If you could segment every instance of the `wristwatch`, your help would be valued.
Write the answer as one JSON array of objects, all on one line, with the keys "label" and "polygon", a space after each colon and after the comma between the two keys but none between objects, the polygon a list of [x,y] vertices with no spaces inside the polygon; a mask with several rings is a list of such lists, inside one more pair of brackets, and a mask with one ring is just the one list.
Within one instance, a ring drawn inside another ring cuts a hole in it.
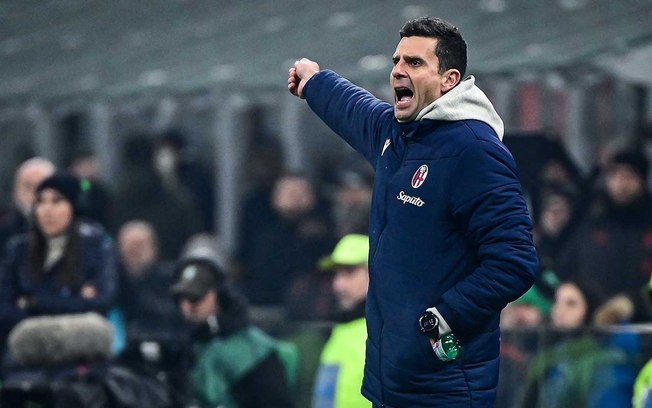
[{"label": "wristwatch", "polygon": [[435,340],[439,340],[439,319],[435,314],[430,311],[426,311],[420,316],[419,321],[419,325],[421,332],[425,333],[431,338]]}]

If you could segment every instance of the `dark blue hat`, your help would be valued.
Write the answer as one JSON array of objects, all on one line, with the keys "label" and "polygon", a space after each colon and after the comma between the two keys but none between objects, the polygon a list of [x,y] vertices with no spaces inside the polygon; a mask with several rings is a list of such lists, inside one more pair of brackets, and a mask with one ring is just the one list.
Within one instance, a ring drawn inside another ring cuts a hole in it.
[{"label": "dark blue hat", "polygon": [[67,173],[55,173],[55,174],[43,180],[36,190],[37,195],[46,189],[54,189],[63,196],[66,200],[70,202],[76,214],[79,209],[79,199],[81,195],[81,184],[79,179],[72,175]]}]

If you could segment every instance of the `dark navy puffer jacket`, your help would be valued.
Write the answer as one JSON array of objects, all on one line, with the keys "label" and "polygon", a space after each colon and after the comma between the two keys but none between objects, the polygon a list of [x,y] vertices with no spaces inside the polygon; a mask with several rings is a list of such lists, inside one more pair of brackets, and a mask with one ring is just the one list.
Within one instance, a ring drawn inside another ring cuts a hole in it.
[{"label": "dark navy puffer jacket", "polygon": [[[57,261],[48,271],[44,279],[40,282],[34,281],[28,260],[29,234],[16,235],[8,244],[6,256],[0,264],[0,337],[6,336],[11,328],[21,320],[29,316],[83,313],[92,311],[105,313],[112,307],[117,290],[117,259],[112,239],[100,225],[95,223],[79,222],[75,226],[74,233],[78,235],[80,261],[79,270],[75,271],[79,278],[79,283],[74,286],[62,286],[57,282],[66,267],[62,260]],[[96,298],[88,299],[81,296],[81,289],[84,284],[92,284],[96,290]],[[17,299],[22,296],[28,296],[34,299],[34,304],[26,309],[17,308]]]},{"label": "dark navy puffer jacket", "polygon": [[[501,141],[502,123],[486,98],[469,78],[420,115],[416,121],[401,124],[395,119],[392,106],[330,71],[320,71],[305,85],[304,94],[312,110],[338,134],[370,161],[376,172],[370,224],[370,285],[366,309],[368,330],[366,366],[362,393],[376,405],[388,407],[493,407],[498,376],[499,338],[499,318],[502,307],[525,292],[533,284],[538,266],[531,234],[531,221],[517,176],[515,162]],[[418,318],[429,307],[435,307],[462,342],[463,352],[456,360],[444,364],[435,356],[427,336],[419,331]]]}]

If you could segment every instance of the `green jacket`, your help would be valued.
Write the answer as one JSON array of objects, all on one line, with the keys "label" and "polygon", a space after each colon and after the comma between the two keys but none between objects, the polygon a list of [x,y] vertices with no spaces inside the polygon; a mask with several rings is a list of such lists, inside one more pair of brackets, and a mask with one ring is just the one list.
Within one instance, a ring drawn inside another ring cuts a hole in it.
[{"label": "green jacket", "polygon": [[195,345],[196,362],[191,374],[195,394],[206,407],[214,407],[237,408],[229,392],[232,386],[246,375],[272,353],[278,350],[277,341],[272,338],[256,327],[248,326],[226,337],[215,337],[208,342]]}]

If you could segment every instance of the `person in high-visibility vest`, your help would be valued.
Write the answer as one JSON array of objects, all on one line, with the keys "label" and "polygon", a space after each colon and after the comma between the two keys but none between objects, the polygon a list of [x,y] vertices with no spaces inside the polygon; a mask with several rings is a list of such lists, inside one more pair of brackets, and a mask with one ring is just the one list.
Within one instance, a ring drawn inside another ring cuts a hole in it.
[{"label": "person in high-visibility vest", "polygon": [[652,407],[652,360],[651,358],[639,373],[634,384],[633,407],[636,408],[648,408]]},{"label": "person in high-visibility vest", "polygon": [[313,408],[355,408],[360,407],[369,408],[370,402],[362,396],[361,391],[365,359],[365,344],[367,336],[366,323],[364,316],[369,279],[368,274],[368,264],[369,242],[368,235],[350,234],[343,237],[335,247],[332,254],[321,261],[319,266],[323,269],[334,271],[332,286],[338,305],[338,321],[322,351],[313,397]]},{"label": "person in high-visibility vest", "polygon": [[[651,358],[643,368],[642,368],[637,377],[634,385],[633,408],[652,408],[652,360]],[[652,305],[652,275],[646,288],[644,288],[649,304]]]}]

